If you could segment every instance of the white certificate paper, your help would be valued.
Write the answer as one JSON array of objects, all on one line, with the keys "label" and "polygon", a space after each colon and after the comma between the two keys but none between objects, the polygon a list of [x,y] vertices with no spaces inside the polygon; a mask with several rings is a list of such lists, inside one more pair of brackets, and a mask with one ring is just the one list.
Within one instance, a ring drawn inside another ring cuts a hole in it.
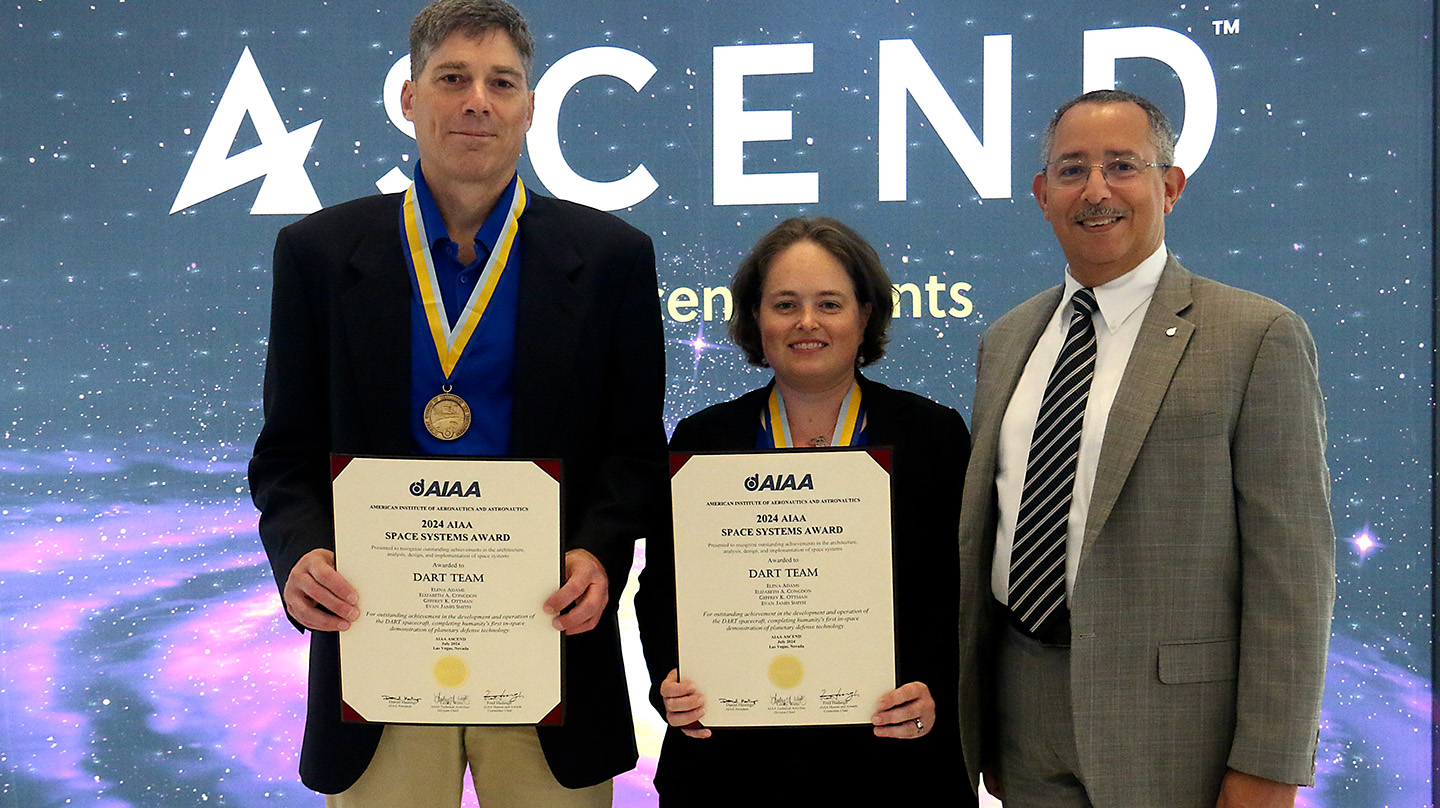
[{"label": "white certificate paper", "polygon": [[679,673],[706,695],[704,724],[711,727],[853,724],[868,724],[880,696],[895,688],[893,577],[889,452],[880,448],[731,454],[672,455]]},{"label": "white certificate paper", "polygon": [[503,459],[407,459],[332,457],[337,569],[357,589],[362,616],[340,635],[342,707],[346,720],[423,724],[531,724],[559,722],[561,698],[561,639],[541,605],[560,585],[562,576],[559,462]]}]

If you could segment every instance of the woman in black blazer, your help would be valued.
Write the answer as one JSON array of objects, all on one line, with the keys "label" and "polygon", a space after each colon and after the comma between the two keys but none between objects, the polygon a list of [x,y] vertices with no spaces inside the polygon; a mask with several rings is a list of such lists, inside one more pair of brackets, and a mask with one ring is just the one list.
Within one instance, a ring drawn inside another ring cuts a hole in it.
[{"label": "woman in black blazer", "polygon": [[[681,420],[670,442],[671,451],[685,452],[847,444],[892,446],[896,650],[900,687],[881,698],[870,727],[854,726],[710,730],[703,727],[704,697],[693,683],[677,678],[673,535],[650,538],[635,605],[651,681],[650,699],[668,723],[655,781],[662,805],[846,805],[930,798],[936,788],[956,793],[946,803],[976,804],[965,774],[956,717],[958,650],[957,514],[969,450],[969,432],[957,411],[865,378],[859,371],[882,356],[892,311],[891,284],[873,248],[845,224],[826,218],[787,220],[763,237],[742,263],[731,285],[734,312],[729,331],[752,364],[771,367],[776,375],[769,385]],[[848,430],[843,414],[858,394],[862,415]],[[782,413],[771,425],[770,411]]]}]

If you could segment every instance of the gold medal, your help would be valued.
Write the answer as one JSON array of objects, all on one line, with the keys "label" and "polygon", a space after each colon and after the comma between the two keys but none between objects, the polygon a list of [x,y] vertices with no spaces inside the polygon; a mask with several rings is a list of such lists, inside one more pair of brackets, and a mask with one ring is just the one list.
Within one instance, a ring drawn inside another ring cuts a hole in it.
[{"label": "gold medal", "polygon": [[423,411],[423,422],[428,432],[438,439],[449,441],[457,439],[467,431],[472,419],[471,411],[467,403],[461,397],[448,392],[443,392],[430,400]]}]

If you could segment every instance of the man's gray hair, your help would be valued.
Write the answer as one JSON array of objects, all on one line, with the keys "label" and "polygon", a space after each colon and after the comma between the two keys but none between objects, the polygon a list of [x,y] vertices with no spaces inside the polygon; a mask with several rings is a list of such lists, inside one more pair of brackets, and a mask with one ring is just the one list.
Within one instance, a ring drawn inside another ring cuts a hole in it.
[{"label": "man's gray hair", "polygon": [[1146,113],[1149,124],[1151,139],[1157,153],[1156,162],[1168,168],[1174,164],[1176,134],[1165,114],[1149,100],[1135,94],[1120,90],[1108,89],[1092,91],[1073,98],[1058,109],[1044,132],[1041,145],[1042,171],[1051,159],[1050,151],[1053,144],[1054,133],[1062,117],[1075,105],[1091,103],[1097,104],[1130,103],[1138,105]]},{"label": "man's gray hair", "polygon": [[534,53],[534,42],[523,15],[512,5],[504,0],[434,0],[419,13],[412,24],[409,37],[412,79],[418,79],[432,54],[447,38],[456,33],[478,38],[494,31],[505,32],[521,57],[526,86],[530,88]]}]

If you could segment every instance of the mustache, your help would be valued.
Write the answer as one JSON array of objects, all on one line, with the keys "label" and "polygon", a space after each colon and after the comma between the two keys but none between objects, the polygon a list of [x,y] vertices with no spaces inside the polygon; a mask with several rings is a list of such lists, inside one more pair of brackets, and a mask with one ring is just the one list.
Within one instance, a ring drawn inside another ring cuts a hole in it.
[{"label": "mustache", "polygon": [[1118,217],[1123,217],[1129,214],[1127,210],[1111,206],[1093,205],[1082,209],[1072,214],[1072,222],[1079,222],[1091,218]]}]

